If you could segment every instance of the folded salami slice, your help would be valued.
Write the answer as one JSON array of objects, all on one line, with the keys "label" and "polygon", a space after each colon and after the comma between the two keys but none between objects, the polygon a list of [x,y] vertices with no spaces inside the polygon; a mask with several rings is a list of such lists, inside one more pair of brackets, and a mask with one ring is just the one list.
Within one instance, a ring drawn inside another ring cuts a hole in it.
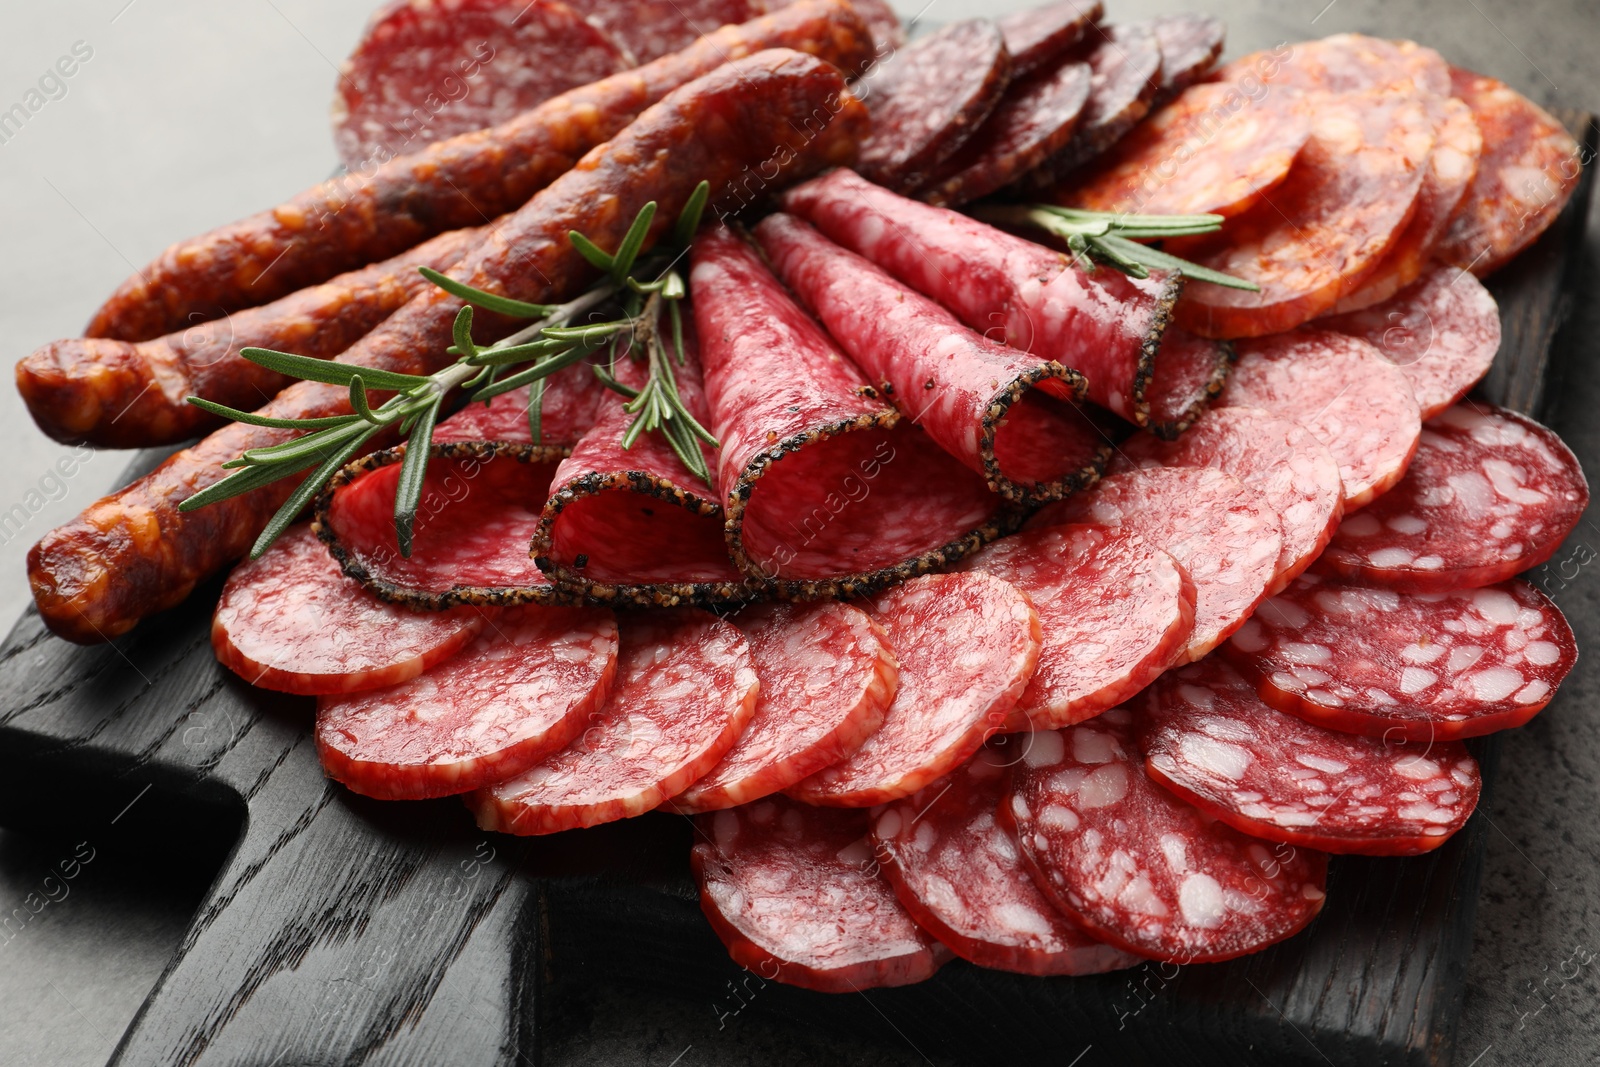
[{"label": "folded salami slice", "polygon": [[1056,0],[1051,3],[1024,9],[1001,17],[998,22],[1006,48],[1011,58],[1013,79],[1020,79],[1051,64],[1081,41],[1103,14],[1103,4],[1096,0]]},{"label": "folded salami slice", "polygon": [[1146,434],[1137,434],[1122,443],[1111,468],[1113,473],[1136,467],[1215,467],[1257,491],[1278,515],[1283,540],[1270,593],[1283,589],[1322,554],[1344,514],[1343,490],[1337,461],[1313,434],[1298,423],[1252,407],[1225,407],[1209,413],[1177,441],[1165,442]]},{"label": "folded salami slice", "polygon": [[698,238],[690,284],[706,369],[711,428],[723,445],[717,453],[718,483],[728,516],[727,539],[733,558],[756,585],[776,580],[786,595],[799,599],[867,593],[957,559],[998,535],[1002,527],[1001,503],[981,478],[900,418],[814,321],[797,304],[751,248],[725,230],[713,229]]},{"label": "folded salami slice", "polygon": [[359,793],[384,799],[418,799],[463,793],[525,770],[572,740],[606,701],[618,669],[618,630],[615,618],[606,609],[522,607],[487,616],[483,631],[470,648],[410,682],[370,692],[319,698],[315,739],[325,773]]},{"label": "folded salami slice", "polygon": [[540,441],[532,441],[528,412],[531,387],[523,387],[491,398],[488,402],[470,404],[438,424],[434,430],[433,441],[440,443],[459,441],[498,441],[545,446],[570,450],[595,423],[606,403],[623,404],[625,400],[605,387],[587,364],[580,364],[556,373],[545,380],[540,410]]},{"label": "folded salami slice", "polygon": [[594,709],[568,746],[535,765],[475,792],[466,799],[481,828],[523,835],[538,835],[619,820],[649,811],[683,790],[713,767],[738,739],[754,712],[758,687],[746,639],[733,625],[693,608],[622,615],[615,682],[608,701]]},{"label": "folded salami slice", "polygon": [[1366,504],[1401,480],[1417,446],[1421,424],[1417,403],[1404,373],[1359,338],[1327,331],[1302,330],[1238,343],[1239,358],[1221,398],[1221,405],[1257,407],[1300,423],[1324,444],[1338,462],[1347,513]]},{"label": "folded salami slice", "polygon": [[981,966],[1033,975],[1086,975],[1135,966],[1141,959],[1090,937],[1061,915],[1035,886],[1009,829],[997,822],[996,811],[1005,795],[1014,750],[1025,748],[1029,741],[1020,738],[1010,745],[983,748],[964,768],[878,813],[873,822],[874,848],[901,903],[922,927],[963,958]]},{"label": "folded salami slice", "polygon": [[962,764],[1003,724],[1021,696],[1037,664],[1041,648],[1039,616],[1024,593],[1006,582],[984,573],[927,575],[878,595],[866,608],[886,631],[899,663],[899,685],[883,722],[855,754],[787,789],[789,795],[805,802],[829,806],[866,807],[907,796]]},{"label": "folded salami slice", "polygon": [[1170,666],[1186,647],[1195,623],[1196,586],[1167,552],[1131,532],[1091,524],[1038,527],[994,542],[962,565],[964,570],[980,570],[1012,583],[1027,595],[1040,615],[1041,646],[1037,667],[1003,727],[1007,732],[1054,729],[1086,720],[1134,696]]},{"label": "folded salami slice", "polygon": [[922,930],[900,904],[873,856],[866,812],[813,808],[775,795],[742,807],[696,817],[697,840],[689,857],[700,889],[701,908],[736,963],[766,978],[822,992],[842,993],[923,982],[950,958],[949,951]]},{"label": "folded salami slice", "polygon": [[907,285],[944,305],[972,329],[1015,347],[1079,370],[1088,381],[1088,398],[1139,425],[1149,420],[1146,386],[1159,357],[1162,337],[1183,282],[1181,275],[1157,271],[1140,281],[1112,269],[1086,273],[1070,265],[1067,256],[954,212],[903,198],[842,169],[791,190],[783,199],[786,209],[810,222],[832,240],[865,257]]},{"label": "folded salami slice", "polygon": [[1316,575],[1307,575],[1266,603],[1225,648],[1230,661],[1257,684],[1260,697],[1273,707],[1329,729],[1394,740],[1440,741],[1479,736],[1523,724],[1546,705],[1578,654],[1571,630],[1556,605],[1521,580],[1470,590],[1410,595],[1388,590],[1335,585]]},{"label": "folded salami slice", "polygon": [[244,562],[230,574],[213,617],[211,639],[218,661],[254,686],[298,694],[334,694],[389,686],[411,679],[460,650],[478,629],[479,617],[473,613],[421,614],[378,601],[339,571],[338,565],[307,526],[296,526],[282,535],[260,559]]},{"label": "folded salami slice", "polygon": [[[571,6],[621,44],[637,63],[646,63],[686,47],[700,37],[730,23],[741,23],[784,5],[776,3],[768,5],[758,0],[569,0]],[[868,11],[861,11],[862,17],[868,19]]]},{"label": "folded salami slice", "polygon": [[1493,78],[1451,68],[1449,93],[1467,103],[1483,136],[1484,150],[1471,186],[1436,252],[1439,258],[1482,277],[1499,268],[1528,246],[1553,223],[1578,185],[1583,165],[1582,149],[1560,122],[1521,94]]},{"label": "folded salami slice", "polygon": [[1170,467],[1130,471],[1104,479],[1094,490],[1045,507],[1030,520],[1029,529],[1065,523],[1088,523],[1121,528],[1168,552],[1195,585],[1195,605],[1193,629],[1176,662],[1189,662],[1203,657],[1239,628],[1266,596],[1276,577],[1282,542],[1279,517],[1262,494],[1220,470]]},{"label": "folded salami slice", "polygon": [[1169,326],[1163,337],[1160,358],[1156,360],[1145,392],[1149,411],[1145,428],[1158,438],[1171,441],[1186,432],[1206,411],[1225,386],[1237,354],[1229,342],[1199,337],[1175,326]]},{"label": "folded salami slice", "polygon": [[1231,62],[1216,73],[1215,80],[1249,84],[1251,80],[1278,87],[1317,92],[1344,93],[1378,89],[1433,96],[1451,96],[1450,69],[1437,51],[1406,40],[1389,40],[1347,32],[1254,53]]},{"label": "folded salami slice", "polygon": [[1414,855],[1435,849],[1462,827],[1476,806],[1482,783],[1477,763],[1460,742],[1421,743],[1363,737],[1331,731],[1280,713],[1260,701],[1253,686],[1219,658],[1215,657],[1165,676],[1153,687],[1135,725],[1147,772],[1157,782],[1206,813],[1251,836],[1329,852],[1375,855]]},{"label": "folded salami slice", "polygon": [[730,808],[776,793],[853,754],[881,724],[897,687],[898,665],[881,627],[860,609],[834,600],[811,605],[763,604],[748,607],[732,619],[746,637],[760,688],[754,716],[734,747],[703,777],[668,803],[675,811],[690,813]]},{"label": "folded salami slice", "polygon": [[1390,492],[1340,525],[1318,567],[1362,584],[1377,585],[1409,592],[1441,592],[1497,583],[1548,561],[1580,519],[1589,501],[1588,484],[1574,455],[1554,432],[1527,417],[1477,401],[1456,405],[1426,424],[1408,474]]},{"label": "folded salami slice", "polygon": [[1035,734],[1013,773],[1012,793],[999,807],[1001,818],[1013,828],[1039,889],[1062,911],[1096,937],[1136,954],[1181,964],[1222,961],[1252,952],[1293,935],[1313,919],[1324,903],[1327,856],[1321,852],[1262,841],[1213,820],[1150,781],[1141,768],[1128,709],[1115,709],[1098,718],[1067,730]]},{"label": "folded salami slice", "polygon": [[1227,28],[1221,20],[1211,15],[1183,13],[1163,16],[1150,20],[1162,53],[1162,66],[1160,88],[1155,101],[1157,106],[1191,86],[1209,72],[1223,51]]}]

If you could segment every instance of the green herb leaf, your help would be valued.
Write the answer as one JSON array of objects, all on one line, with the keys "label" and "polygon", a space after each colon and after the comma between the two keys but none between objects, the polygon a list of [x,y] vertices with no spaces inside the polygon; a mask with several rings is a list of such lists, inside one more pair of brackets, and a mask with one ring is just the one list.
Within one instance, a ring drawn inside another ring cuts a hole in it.
[{"label": "green herb leaf", "polygon": [[610,273],[613,282],[619,286],[625,283],[643,246],[657,210],[657,202],[651,201],[645,204],[636,216],[620,244],[617,252],[614,257]]},{"label": "green herb leaf", "polygon": [[1098,240],[1110,246],[1117,252],[1126,257],[1149,267],[1178,271],[1191,279],[1247,291],[1260,291],[1255,283],[1201,266],[1159,250],[1117,237],[1109,235]]},{"label": "green herb leaf", "polygon": [[477,356],[479,351],[472,339],[471,332],[474,314],[472,305],[468,304],[460,308],[453,322],[452,331],[454,347],[458,354],[467,360],[472,360]]},{"label": "green herb leaf", "polygon": [[350,387],[350,397],[352,409],[362,420],[375,425],[384,425],[393,420],[394,414],[384,415],[375,414],[370,406],[363,378],[358,374],[352,379]]},{"label": "green herb leaf", "polygon": [[612,256],[602,250],[577,230],[569,231],[568,237],[575,250],[588,262],[602,271],[611,272],[614,261]]},{"label": "green herb leaf", "polygon": [[675,224],[673,235],[673,243],[680,248],[688,245],[698,231],[704,210],[709,200],[710,190],[709,182],[703,180],[697,186],[685,204]]},{"label": "green herb leaf", "polygon": [[420,411],[407,443],[396,489],[394,519],[400,551],[403,557],[409,558],[412,550],[415,518],[424,483],[433,432],[442,401],[442,397]]},{"label": "green herb leaf", "polygon": [[186,402],[217,416],[245,424],[270,428],[293,429],[318,429],[348,423],[353,416],[334,416],[322,418],[288,419],[263,416],[222,405],[197,396],[188,396]]},{"label": "green herb leaf", "polygon": [[419,267],[420,273],[437,287],[482,309],[518,319],[536,319],[545,317],[552,313],[554,306],[526,302],[488,292],[455,280],[429,267]]},{"label": "green herb leaf", "polygon": [[275,514],[252,547],[250,559],[258,559],[305,508],[336,471],[358,453],[370,437],[379,432],[380,427],[372,426],[346,444],[343,448],[331,455],[310,475],[304,479],[287,501]]},{"label": "green herb leaf", "polygon": [[430,382],[427,377],[399,373],[252,347],[239,350],[242,357],[268,369],[290,377],[347,387],[355,376],[360,375],[370,388],[401,392],[407,391]]}]

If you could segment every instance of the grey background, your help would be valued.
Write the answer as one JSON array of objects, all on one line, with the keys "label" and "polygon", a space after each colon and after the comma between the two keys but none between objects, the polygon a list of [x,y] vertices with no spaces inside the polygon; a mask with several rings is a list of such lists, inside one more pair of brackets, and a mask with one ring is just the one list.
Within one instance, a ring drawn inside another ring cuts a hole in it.
[{"label": "grey background", "polygon": [[[46,4],[0,0],[0,111],[11,106],[78,40],[94,55],[0,152],[0,337],[11,360],[54,338],[73,335],[112,288],[171,242],[277,202],[327,175],[336,163],[326,125],[337,62],[352,48],[374,0],[84,0]],[[1550,583],[1589,652],[1550,710],[1510,738],[1492,806],[1490,849],[1457,1060],[1462,1065],[1595,1062],[1600,1058],[1599,953],[1600,759],[1595,702],[1600,683],[1600,569],[1591,564]],[[0,1064],[102,1064],[174,948],[210,876],[205,865],[157,862],[111,848],[101,853],[17,938],[0,938]],[[1600,110],[1594,0],[1309,0],[1211,0],[1207,7],[1230,24],[1229,54],[1346,30],[1418,38],[1459,64],[1499,77],[1540,102]],[[817,1033],[789,1033],[749,1019],[718,1032],[705,1008],[619,999],[595,1002],[555,1052],[556,1062],[626,1064],[918,1063],[940,1054],[886,1028],[883,1045],[846,1048]],[[97,453],[62,484],[46,478],[64,450],[37,433],[12,389],[0,389],[0,515],[20,503],[32,514],[21,530],[0,527],[0,617],[11,620],[27,603],[24,556],[31,542],[110,488],[127,458]],[[1597,229],[1592,218],[1581,295],[1557,346],[1558,382],[1549,418],[1593,472],[1600,471],[1600,427],[1590,415],[1600,406],[1600,312],[1592,303]],[[76,843],[0,829],[0,913],[10,913]],[[932,0],[924,14],[938,21],[1023,7],[1021,0]],[[1126,19],[1183,9],[1182,1],[1109,0],[1109,17]],[[1600,528],[1587,518],[1561,557],[1600,544]],[[1096,1048],[1082,1062],[1119,1062],[1114,1049]]]}]

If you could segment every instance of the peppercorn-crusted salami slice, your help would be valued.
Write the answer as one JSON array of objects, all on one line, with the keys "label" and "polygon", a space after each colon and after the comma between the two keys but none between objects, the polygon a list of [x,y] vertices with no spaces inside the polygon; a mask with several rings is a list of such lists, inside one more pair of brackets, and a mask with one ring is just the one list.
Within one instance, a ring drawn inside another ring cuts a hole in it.
[{"label": "peppercorn-crusted salami slice", "polygon": [[860,609],[834,600],[811,605],[765,604],[750,606],[731,619],[746,637],[760,688],[753,719],[732,749],[708,773],[669,803],[679,813],[727,809],[778,792],[854,753],[879,726],[897,687],[898,665],[881,627]]},{"label": "peppercorn-crusted salami slice", "polygon": [[1014,769],[1011,793],[998,808],[1002,819],[1011,825],[1040,890],[1060,909],[1094,936],[1139,955],[1183,964],[1226,960],[1261,949],[1301,930],[1323,907],[1327,857],[1321,852],[1258,840],[1212,819],[1158,786],[1143,773],[1128,709],[1120,708],[1067,730],[1036,733]]},{"label": "peppercorn-crusted salami slice", "polygon": [[710,770],[735,743],[754,713],[758,687],[746,638],[731,624],[693,608],[622,615],[615,681],[609,699],[591,713],[567,746],[523,772],[486,786],[466,798],[481,828],[522,835],[545,834],[627,818],[655,808]]},{"label": "peppercorn-crusted salami slice", "polygon": [[[689,46],[700,37],[728,24],[742,23],[764,13],[770,7],[759,0],[568,0],[573,8],[620,43],[634,61],[644,64]],[[868,11],[859,10],[863,19],[868,19]],[[770,10],[784,5],[772,3]]]},{"label": "peppercorn-crusted salami slice", "polygon": [[1420,594],[1334,584],[1312,573],[1266,603],[1224,649],[1232,662],[1257,684],[1260,697],[1273,707],[1329,729],[1381,738],[1442,741],[1483,735],[1523,724],[1546,705],[1578,656],[1574,637],[1559,609],[1531,586],[1518,580],[1476,589]]},{"label": "peppercorn-crusted salami slice", "polygon": [[1156,103],[1170,99],[1204,77],[1211,69],[1223,51],[1226,34],[1225,23],[1212,15],[1182,13],[1162,16],[1150,20],[1162,53],[1162,67],[1160,87]]},{"label": "peppercorn-crusted salami slice", "polygon": [[1111,470],[1117,472],[1130,467],[1215,467],[1260,493],[1278,516],[1283,539],[1271,592],[1284,588],[1318,558],[1338,527],[1345,506],[1338,462],[1313,434],[1298,423],[1256,408],[1226,407],[1210,412],[1176,441],[1162,441],[1146,434],[1137,434],[1122,443]]},{"label": "peppercorn-crusted salami slice", "polygon": [[1484,151],[1472,183],[1436,252],[1438,258],[1482,277],[1499,268],[1534,241],[1555,220],[1580,181],[1583,160],[1579,145],[1557,120],[1521,94],[1492,78],[1457,69],[1450,69],[1451,94],[1467,103],[1483,136]]},{"label": "peppercorn-crusted salami slice", "polygon": [[618,664],[618,628],[613,615],[605,609],[528,606],[490,615],[475,643],[460,654],[409,682],[375,691],[319,699],[315,740],[325,772],[357,793],[385,799],[417,799],[462,793],[522,772],[571,741],[610,695]]},{"label": "peppercorn-crusted salami slice", "polygon": [[336,562],[307,526],[296,526],[281,536],[261,558],[240,564],[228,578],[213,618],[211,637],[217,660],[251,684],[272,690],[311,695],[373,689],[404,682],[450,656],[467,643],[478,628],[479,617],[470,613],[422,614],[378,601],[341,573]]},{"label": "peppercorn-crusted salami slice", "polygon": [[570,449],[596,422],[606,402],[624,403],[625,399],[607,389],[596,376],[588,364],[579,364],[546,378],[540,405],[540,440],[532,441],[528,410],[532,387],[528,386],[495,396],[485,403],[471,403],[436,426],[432,440],[441,443],[457,441],[502,441]]},{"label": "peppercorn-crusted salami slice", "polygon": [[1029,528],[1066,523],[1089,523],[1121,528],[1168,552],[1195,585],[1195,608],[1192,632],[1176,658],[1181,663],[1202,658],[1237,629],[1265,597],[1275,579],[1282,545],[1279,517],[1261,493],[1218,469],[1169,467],[1130,471],[1104,479],[1094,490],[1047,506],[1030,519]]},{"label": "peppercorn-crusted salami slice", "polygon": [[1004,722],[1017,703],[1037,665],[1041,647],[1039,616],[1024,593],[1009,583],[985,573],[927,575],[878,595],[866,608],[887,633],[900,665],[898,689],[881,725],[855,754],[787,789],[789,795],[805,802],[830,806],[866,807],[905,797],[965,762]]},{"label": "peppercorn-crusted salami slice", "polygon": [[1328,448],[1338,462],[1347,512],[1364,505],[1400,481],[1416,449],[1421,425],[1418,407],[1406,376],[1362,339],[1326,331],[1303,330],[1238,343],[1239,358],[1221,398],[1222,405],[1258,407],[1302,424]]},{"label": "peppercorn-crusted salami slice", "polygon": [[1103,4],[1096,0],[1057,0],[1052,2],[1008,14],[997,21],[1012,62],[1012,79],[1020,79],[1053,63],[1084,38],[1103,13]]},{"label": "peppercorn-crusted salami slice", "polygon": [[1071,142],[1026,177],[1027,187],[1035,189],[1048,188],[1067,174],[1107,150],[1146,117],[1162,84],[1162,51],[1155,29],[1149,22],[1092,28],[1088,34],[1083,57],[1092,71],[1090,97]]},{"label": "peppercorn-crusted salami slice", "polygon": [[1231,62],[1215,73],[1215,80],[1241,83],[1263,82],[1272,87],[1324,93],[1346,93],[1380,89],[1435,96],[1451,96],[1450,68],[1437,51],[1407,40],[1390,40],[1352,33],[1344,33],[1253,53]]},{"label": "peppercorn-crusted salami slice", "polygon": [[1525,416],[1477,402],[1458,404],[1424,425],[1416,455],[1404,479],[1371,506],[1343,521],[1318,566],[1350,580],[1412,592],[1448,591],[1500,582],[1548,561],[1578,522],[1589,502],[1588,484],[1574,455],[1554,432]]},{"label": "peppercorn-crusted salami slice", "polygon": [[1090,937],[1060,914],[1033,883],[1010,830],[998,822],[995,814],[1005,794],[1011,764],[1032,740],[1023,736],[998,747],[984,747],[965,767],[877,814],[873,822],[874,848],[901,903],[920,925],[963,958],[981,966],[1034,975],[1091,975],[1137,965],[1141,959]]},{"label": "peppercorn-crusted salami slice", "polygon": [[1460,742],[1425,742],[1363,737],[1327,730],[1262,704],[1253,686],[1217,656],[1165,676],[1147,693],[1146,706],[1137,717],[1138,740],[1149,775],[1176,795],[1241,831],[1260,838],[1336,853],[1412,855],[1435,849],[1463,826],[1477,804],[1482,782],[1477,763]]},{"label": "peppercorn-crusted salami slice", "polygon": [[1169,326],[1163,336],[1159,359],[1155,360],[1145,393],[1149,410],[1145,428],[1160,439],[1172,440],[1188,430],[1221,392],[1231,371],[1235,353],[1229,342],[1199,337],[1175,326]]},{"label": "peppercorn-crusted salami slice", "polygon": [[765,978],[823,992],[841,993],[923,982],[951,957],[947,949],[918,926],[882,875],[872,849],[867,812],[811,807],[775,795],[742,807],[695,817],[697,839],[689,857],[700,889],[700,906],[735,962]]}]

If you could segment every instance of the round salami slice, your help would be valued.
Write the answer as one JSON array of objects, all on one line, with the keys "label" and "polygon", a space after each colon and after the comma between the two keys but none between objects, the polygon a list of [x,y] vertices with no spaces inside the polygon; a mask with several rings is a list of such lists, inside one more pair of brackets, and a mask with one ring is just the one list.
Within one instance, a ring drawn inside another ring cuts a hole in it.
[{"label": "round salami slice", "polygon": [[[877,57],[886,56],[902,47],[906,41],[906,30],[899,17],[887,0],[851,0],[851,6],[868,26]],[[771,13],[788,6],[794,0],[766,0],[766,10]]]},{"label": "round salami slice", "polygon": [[1581,518],[1589,499],[1588,485],[1576,458],[1555,433],[1525,416],[1474,401],[1452,407],[1425,425],[1416,455],[1404,479],[1382,498],[1341,524],[1318,566],[1353,581],[1411,592],[1447,591],[1497,583],[1548,561]]},{"label": "round salami slice", "polygon": [[[571,6],[620,44],[634,61],[642,64],[687,47],[700,37],[728,24],[743,23],[764,13],[768,7],[759,0],[570,0]],[[784,5],[772,4],[773,9]]]},{"label": "round salami slice", "polygon": [[1082,40],[1103,13],[1103,4],[1096,0],[1057,0],[1053,2],[1017,11],[1000,18],[998,24],[1012,62],[1012,77],[1017,80],[1051,65]]},{"label": "round salami slice", "polygon": [[923,982],[949,958],[949,951],[920,928],[900,904],[872,852],[867,812],[809,807],[775,795],[735,809],[696,817],[697,839],[689,857],[700,889],[701,908],[736,963],[763,977],[822,992],[842,993]]},{"label": "round salami slice", "polygon": [[1558,608],[1534,588],[1518,580],[1476,589],[1410,595],[1390,590],[1334,585],[1313,573],[1266,603],[1224,649],[1232,662],[1257,684],[1260,697],[1273,707],[1329,729],[1394,740],[1443,741],[1484,735],[1525,723],[1546,705],[1578,654],[1573,634]]},{"label": "round salami slice", "polygon": [[1205,812],[1252,836],[1329,852],[1374,855],[1416,855],[1436,848],[1462,827],[1476,806],[1482,784],[1478,764],[1460,742],[1426,743],[1382,740],[1331,731],[1278,712],[1261,702],[1253,686],[1218,657],[1164,676],[1148,694],[1146,709],[1137,717],[1138,740],[1151,778]]},{"label": "round salami slice", "polygon": [[1184,964],[1226,960],[1255,951],[1295,934],[1314,918],[1324,903],[1327,856],[1322,852],[1258,840],[1214,820],[1159,787],[1144,774],[1134,740],[1131,713],[1122,707],[1067,730],[1036,733],[1013,771],[1012,791],[998,811],[1013,829],[1037,885],[1054,904],[1095,937],[1139,955]]},{"label": "round salami slice", "polygon": [[1188,430],[1222,391],[1232,368],[1235,352],[1228,342],[1198,337],[1176,326],[1169,326],[1163,337],[1159,358],[1155,360],[1145,395],[1149,410],[1145,429],[1159,438],[1172,441]]},{"label": "round salami slice", "polygon": [[999,28],[985,18],[955,22],[904,46],[855,83],[872,114],[873,134],[862,144],[857,169],[874,182],[906,191],[919,185],[973,133],[999,103],[1010,77],[1010,60]]},{"label": "round salami slice", "polygon": [[1122,443],[1111,468],[1114,473],[1134,467],[1213,467],[1231,475],[1261,494],[1278,516],[1283,540],[1270,593],[1285,587],[1316,560],[1331,539],[1343,515],[1343,492],[1338,463],[1328,449],[1300,424],[1252,407],[1224,407],[1209,413],[1176,441],[1165,442],[1146,434],[1137,434]]},{"label": "round salami slice", "polygon": [[984,573],[926,575],[877,596],[867,609],[884,629],[899,661],[899,686],[882,724],[855,754],[789,788],[789,795],[805,802],[829,806],[866,807],[905,797],[964,763],[1004,722],[1017,703],[1037,665],[1041,646],[1039,617],[1026,595],[1011,584]]},{"label": "round salami slice", "polygon": [[504,776],[466,798],[481,828],[521,835],[539,835],[615,821],[654,809],[709,771],[735,743],[754,713],[758,687],[747,642],[737,627],[693,608],[622,616],[615,682],[608,701],[591,711],[567,746],[514,776]]},{"label": "round salami slice", "polygon": [[1162,54],[1159,40],[1151,23],[1134,23],[1089,30],[1084,58],[1092,72],[1090,96],[1074,136],[1067,146],[1027,176],[1026,184],[1033,189],[1048,188],[1070,172],[1107,150],[1146,117],[1161,86]]},{"label": "round salami slice", "polygon": [[1037,667],[1003,727],[1007,732],[1054,729],[1089,719],[1135,695],[1169,667],[1188,644],[1195,621],[1196,587],[1167,552],[1132,533],[1102,526],[1066,525],[1035,528],[995,542],[964,563],[962,569],[983,571],[1010,582],[1025,593],[1039,612],[1042,645]]},{"label": "round salami slice", "polygon": [[307,525],[288,529],[261,558],[240,564],[227,579],[213,618],[211,639],[218,661],[254,686],[285,692],[311,695],[332,694],[385,687],[409,680],[461,649],[478,629],[479,618],[473,613],[424,614],[378,601],[345,575]]},{"label": "round salami slice", "polygon": [[585,363],[556,373],[546,380],[540,402],[540,439],[536,442],[532,438],[528,409],[531,401],[531,385],[492,397],[487,403],[472,403],[438,424],[432,437],[435,443],[462,441],[502,441],[569,449],[595,424],[605,403],[624,403],[623,399],[606,388]]},{"label": "round salami slice", "polygon": [[1389,40],[1353,33],[1345,33],[1253,53],[1231,62],[1215,73],[1215,80],[1235,82],[1246,86],[1250,81],[1310,92],[1345,93],[1378,89],[1433,96],[1451,96],[1450,68],[1437,51],[1406,40]]},{"label": "round salami slice", "polygon": [[981,966],[1031,975],[1085,975],[1136,966],[1141,959],[1090,937],[1060,914],[1034,884],[1009,829],[997,821],[996,812],[1006,792],[1012,750],[1026,747],[1027,739],[1017,739],[1010,745],[984,748],[962,769],[878,813],[873,822],[874,848],[901,903],[918,923],[961,957]]},{"label": "round salami slice", "polygon": [[360,794],[386,799],[418,799],[463,793],[524,771],[572,740],[610,695],[618,664],[618,628],[612,614],[604,609],[527,607],[487,616],[484,630],[469,649],[408,683],[370,692],[320,698],[315,739],[325,773]]},{"label": "round salami slice", "polygon": [[1166,551],[1188,575],[1196,588],[1193,631],[1176,658],[1179,663],[1202,658],[1241,626],[1264,598],[1275,579],[1282,546],[1279,517],[1260,493],[1220,470],[1169,467],[1131,471],[1104,479],[1094,490],[1047,506],[1030,519],[1029,528],[1065,523],[1088,523],[1121,528]]},{"label": "round salami slice", "polygon": [[1306,330],[1239,342],[1240,358],[1219,401],[1226,406],[1254,406],[1300,423],[1328,448],[1338,463],[1347,512],[1363,506],[1396,484],[1402,477],[1416,449],[1421,430],[1420,411],[1405,374],[1364,341],[1347,335],[1325,331]]},{"label": "round salami slice", "polygon": [[880,725],[897,687],[898,665],[881,628],[858,608],[834,600],[812,605],[761,604],[743,610],[732,619],[747,639],[760,690],[753,719],[732,749],[703,777],[669,803],[675,811],[690,813],[730,808],[778,792],[853,754]]},{"label": "round salami slice", "polygon": [[502,123],[567,90],[607,77],[631,65],[627,56],[611,37],[560,0],[453,0],[448,5],[429,0],[393,0],[373,16],[358,47],[342,67],[333,112],[334,137],[340,157],[351,171],[366,169],[457,135]]},{"label": "round salami slice", "polygon": [[1223,51],[1227,28],[1220,19],[1209,15],[1184,13],[1163,16],[1150,20],[1162,52],[1162,73],[1158,101],[1171,98],[1195,83],[1209,72]]},{"label": "round salami slice", "polygon": [[1438,258],[1483,277],[1499,268],[1528,246],[1553,223],[1576,188],[1582,171],[1582,154],[1578,144],[1560,122],[1524,96],[1495,79],[1465,71],[1451,69],[1451,94],[1467,104],[1482,134],[1484,149],[1473,182],[1436,251]]}]

